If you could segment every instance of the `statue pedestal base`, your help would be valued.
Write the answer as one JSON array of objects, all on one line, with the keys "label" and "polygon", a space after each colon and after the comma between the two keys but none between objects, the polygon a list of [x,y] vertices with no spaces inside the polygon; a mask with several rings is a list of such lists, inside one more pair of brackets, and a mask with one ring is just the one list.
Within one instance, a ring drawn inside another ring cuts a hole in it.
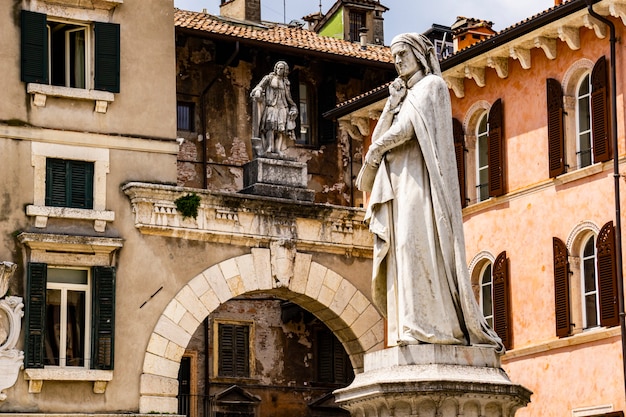
[{"label": "statue pedestal base", "polygon": [[244,189],[239,192],[248,194],[310,202],[314,200],[315,191],[306,189],[308,178],[306,163],[265,157],[259,157],[244,165]]},{"label": "statue pedestal base", "polygon": [[445,417],[469,416],[512,417],[518,409],[527,405],[530,400],[531,392],[520,385],[513,384],[500,366],[500,357],[490,348],[444,345],[422,344],[390,348],[364,355],[364,372],[356,375],[352,385],[334,392],[336,404],[350,411],[352,416],[430,416]]}]

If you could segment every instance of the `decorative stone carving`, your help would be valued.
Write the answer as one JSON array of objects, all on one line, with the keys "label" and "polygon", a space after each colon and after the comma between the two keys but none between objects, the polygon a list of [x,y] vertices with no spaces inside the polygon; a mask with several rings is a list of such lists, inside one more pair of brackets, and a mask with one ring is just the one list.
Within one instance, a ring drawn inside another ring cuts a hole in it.
[{"label": "decorative stone carving", "polygon": [[4,401],[7,397],[5,390],[11,387],[15,384],[20,370],[23,366],[24,352],[14,349],[19,339],[21,328],[21,319],[24,315],[23,310],[24,305],[21,297],[11,296],[5,297],[7,292],[10,279],[18,265],[8,262],[0,262],[0,297],[4,297],[0,301],[0,401]]},{"label": "decorative stone carving", "polygon": [[12,275],[17,267],[17,265],[13,263],[4,261],[0,263],[0,298],[5,296],[8,290],[9,286],[9,282]]}]

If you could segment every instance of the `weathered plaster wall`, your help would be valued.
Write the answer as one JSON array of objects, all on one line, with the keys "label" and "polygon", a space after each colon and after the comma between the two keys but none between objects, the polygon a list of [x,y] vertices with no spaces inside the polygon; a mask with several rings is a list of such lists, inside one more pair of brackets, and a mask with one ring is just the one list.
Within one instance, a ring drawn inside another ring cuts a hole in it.
[{"label": "weathered plaster wall", "polygon": [[[206,152],[206,180],[208,189],[219,191],[240,191],[243,187],[243,165],[253,157],[251,143],[252,121],[252,107],[249,95],[252,88],[267,74],[272,71],[275,63],[284,59],[290,67],[291,92],[294,98],[298,79],[310,81],[316,96],[308,98],[314,102],[321,101],[339,103],[358,95],[387,81],[395,75],[392,70],[375,70],[337,60],[333,61],[275,51],[264,48],[253,48],[241,43],[238,52],[234,42],[215,42],[178,31],[176,35],[178,100],[195,104],[194,132],[179,131],[178,136],[186,139],[179,155],[179,169],[178,184],[190,187],[203,187],[203,171],[202,154]],[[316,191],[316,202],[343,205],[352,205],[352,177],[357,174],[349,170],[349,163],[352,159],[350,142],[336,130],[336,142],[301,146],[290,141],[286,154],[290,157],[307,164],[309,179],[308,188]],[[202,133],[202,101],[201,94],[205,90],[206,132]],[[336,91],[335,98],[322,97],[328,83],[333,83]],[[321,114],[309,114],[310,118],[321,121]],[[198,141],[198,135],[203,135],[207,141]],[[318,128],[317,132],[316,143],[321,133]],[[224,65],[234,56],[228,67]]]}]

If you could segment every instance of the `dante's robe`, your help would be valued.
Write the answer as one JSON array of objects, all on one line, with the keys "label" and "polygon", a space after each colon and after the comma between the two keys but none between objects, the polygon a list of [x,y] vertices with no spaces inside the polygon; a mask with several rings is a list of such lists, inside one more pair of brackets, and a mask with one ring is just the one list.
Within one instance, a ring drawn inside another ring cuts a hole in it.
[{"label": "dante's robe", "polygon": [[435,75],[428,75],[423,78],[414,77],[408,81],[408,92],[398,108],[390,109],[388,103],[373,134],[372,143],[381,154],[385,152],[375,177],[366,217],[375,236],[373,277],[372,288],[374,303],[388,319],[388,344],[393,345],[400,341],[412,338],[425,343],[483,345],[495,347],[499,352],[504,350],[500,339],[488,326],[473,296],[466,261],[463,228],[452,131],[452,119],[449,92],[443,79]]}]

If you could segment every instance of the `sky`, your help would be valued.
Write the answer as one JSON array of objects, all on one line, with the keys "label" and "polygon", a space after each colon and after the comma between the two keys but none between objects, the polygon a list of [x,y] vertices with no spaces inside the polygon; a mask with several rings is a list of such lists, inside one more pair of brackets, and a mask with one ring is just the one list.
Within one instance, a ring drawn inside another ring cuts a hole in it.
[{"label": "sky", "polygon": [[[390,9],[383,15],[384,19],[385,40],[387,45],[396,34],[408,32],[424,32],[430,28],[433,23],[450,26],[455,22],[457,16],[462,16],[492,21],[494,30],[499,31],[554,6],[554,0],[382,0],[381,3]],[[300,19],[306,15],[319,11],[320,7],[320,0],[261,0],[261,16],[263,20],[288,23],[294,19]],[[219,8],[220,0],[174,0],[175,6],[186,10],[201,11],[206,8],[209,14],[219,15]],[[321,0],[322,13],[326,13],[336,0]]]}]

